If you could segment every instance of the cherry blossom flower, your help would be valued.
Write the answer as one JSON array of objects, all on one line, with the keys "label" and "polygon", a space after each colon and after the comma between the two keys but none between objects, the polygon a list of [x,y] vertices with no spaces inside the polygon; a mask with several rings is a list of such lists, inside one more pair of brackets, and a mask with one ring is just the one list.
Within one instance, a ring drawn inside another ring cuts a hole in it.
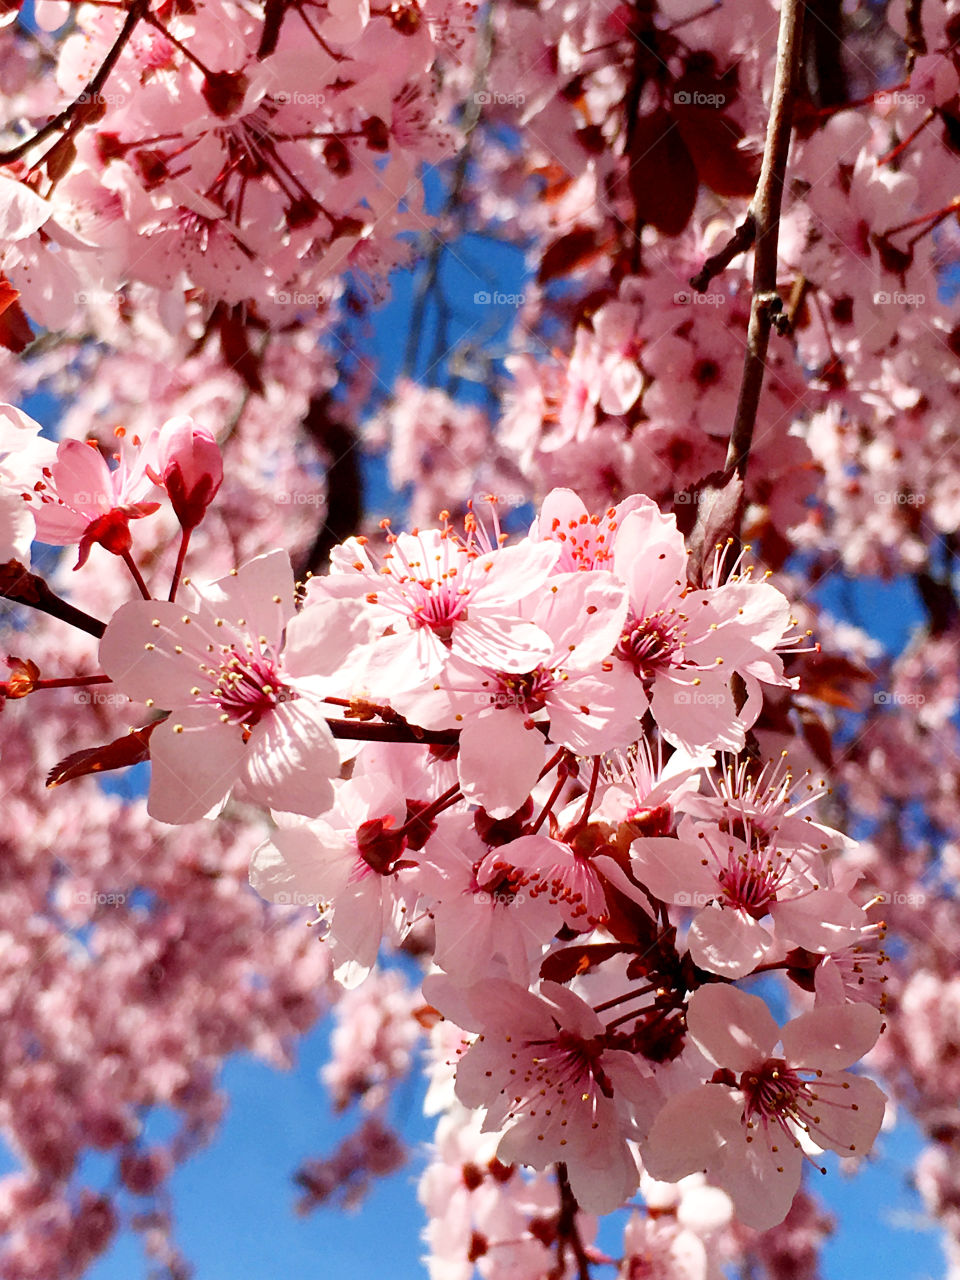
[{"label": "cherry blossom flower", "polygon": [[407,900],[417,898],[409,886],[415,862],[408,859],[406,834],[407,802],[391,777],[370,772],[344,783],[336,792],[336,801],[322,821],[306,822],[287,821],[256,852],[251,863],[251,884],[263,897],[278,903],[302,905],[313,903],[321,906],[328,925],[326,935],[337,981],[350,990],[365,980],[373,967],[385,933],[398,942],[408,926]]},{"label": "cherry blossom flower", "polygon": [[627,1140],[640,1138],[657,1091],[631,1054],[603,1045],[603,1024],[590,1007],[571,991],[553,982],[541,982],[538,995],[507,981],[487,981],[459,993],[437,976],[424,981],[424,995],[463,1028],[480,1033],[457,1063],[456,1094],[467,1107],[486,1109],[483,1131],[504,1130],[496,1152],[503,1163],[519,1161],[540,1170],[559,1160],[567,1163],[571,1185],[581,1207],[600,1213],[622,1203],[636,1188],[640,1173]]},{"label": "cherry blossom flower", "polygon": [[383,630],[370,655],[367,678],[374,689],[382,682],[396,694],[439,675],[449,660],[456,658],[488,668],[524,673],[551,652],[550,641],[538,627],[520,617],[516,605],[544,585],[561,552],[554,544],[524,544],[483,552],[458,541],[447,528],[393,536],[379,571],[361,541],[351,538],[331,553],[331,574],[322,580],[312,579],[308,597],[364,601],[373,626]]},{"label": "cherry blossom flower", "polygon": [[693,960],[702,967],[733,979],[744,977],[764,961],[774,948],[774,937],[759,921],[770,915],[779,944],[787,941],[814,951],[829,952],[857,939],[867,922],[864,913],[843,891],[831,887],[824,865],[763,836],[746,824],[742,837],[685,820],[680,826],[677,838],[641,837],[632,845],[631,862],[634,874],[660,901],[697,908],[689,930],[688,943]]},{"label": "cherry blossom flower", "polygon": [[152,816],[169,823],[193,822],[218,806],[238,783],[252,801],[297,813],[319,815],[333,802],[331,778],[339,772],[340,756],[324,717],[324,694],[337,683],[338,670],[356,647],[364,625],[356,611],[332,602],[295,613],[293,579],[288,556],[280,551],[261,556],[207,587],[194,589],[193,609],[169,602],[132,601],[114,615],[100,645],[102,667],[131,698],[171,712],[170,717],[155,727],[151,737],[152,772],[148,808]]},{"label": "cherry blossom flower", "polygon": [[185,414],[165,422],[158,435],[159,476],[182,527],[189,531],[200,523],[207,508],[213,500],[223,480],[223,466],[221,454],[212,431],[196,423]]},{"label": "cherry blossom flower", "polygon": [[98,543],[116,555],[129,555],[132,545],[129,521],[153,514],[161,505],[159,501],[144,500],[154,487],[148,472],[148,453],[141,447],[132,463],[122,454],[118,468],[111,469],[98,448],[75,440],[65,440],[57,447],[56,460],[43,469],[42,478],[23,494],[33,511],[38,541],[61,545],[79,543],[78,569],[85,564],[93,544]]},{"label": "cherry blossom flower", "polygon": [[468,986],[485,973],[506,974],[516,983],[529,983],[534,977],[546,944],[561,925],[557,910],[543,897],[531,892],[527,877],[511,873],[510,844],[492,851],[478,835],[471,814],[451,812],[439,816],[436,834],[427,842],[417,883],[436,928],[435,962],[459,986]]},{"label": "cherry blossom flower", "polygon": [[[800,1183],[804,1142],[847,1156],[867,1152],[878,1133],[885,1109],[885,1096],[872,1081],[844,1071],[873,1045],[881,1029],[880,1013],[864,1004],[818,1009],[802,1015],[779,1028],[762,1000],[725,985],[699,987],[686,1008],[689,1038],[717,1069],[712,1082],[671,1097],[658,1115],[643,1148],[644,1167],[655,1177],[667,1182],[699,1169],[731,1195],[740,1220],[761,1231],[783,1220]],[[774,1055],[779,1042],[783,1056]]]},{"label": "cherry blossom flower", "polygon": [[637,729],[630,697],[634,683],[622,665],[606,661],[619,635],[627,607],[625,591],[613,575],[603,571],[558,576],[535,604],[517,606],[551,646],[537,665],[519,672],[451,660],[433,685],[394,698],[394,705],[411,721],[427,728],[460,727],[458,770],[464,796],[483,805],[492,816],[502,819],[519,808],[534,787],[548,755],[547,742],[562,745],[583,756],[632,741]]}]

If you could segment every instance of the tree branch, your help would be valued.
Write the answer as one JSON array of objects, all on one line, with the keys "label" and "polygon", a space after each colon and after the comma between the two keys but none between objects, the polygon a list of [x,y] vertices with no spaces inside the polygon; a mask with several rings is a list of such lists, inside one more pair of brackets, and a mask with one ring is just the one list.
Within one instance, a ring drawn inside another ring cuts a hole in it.
[{"label": "tree branch", "polygon": [[776,292],[780,214],[792,125],[804,0],[782,0],[776,66],[771,107],[758,186],[751,208],[756,230],[753,292],[740,394],[726,460],[727,472],[743,478],[746,473],[766,364],[766,356],[774,314],[779,310]]},{"label": "tree branch", "polygon": [[[571,1251],[577,1264],[577,1280],[591,1280],[590,1261],[580,1235],[576,1219],[579,1206],[570,1184],[565,1163],[560,1162],[556,1166],[558,1187],[560,1196],[560,1210],[557,1223],[557,1231],[558,1243],[564,1255],[568,1246]],[[560,1262],[562,1268],[565,1262],[565,1255]]]},{"label": "tree branch", "polygon": [[106,624],[63,600],[51,591],[44,579],[26,570],[18,560],[10,560],[0,566],[0,596],[18,604],[23,604],[58,618],[99,639],[106,631]]},{"label": "tree branch", "polygon": [[735,257],[747,251],[755,241],[756,225],[752,212],[748,212],[742,223],[737,227],[725,246],[715,254],[708,258],[701,269],[689,282],[692,289],[698,293],[706,292],[712,280],[725,269]]},{"label": "tree branch", "polygon": [[99,69],[77,98],[40,128],[30,137],[5,152],[0,152],[0,165],[10,164],[19,159],[36,145],[63,127],[70,129],[75,115],[81,108],[96,106],[100,93],[137,24],[147,11],[149,0],[134,0],[120,31]]}]

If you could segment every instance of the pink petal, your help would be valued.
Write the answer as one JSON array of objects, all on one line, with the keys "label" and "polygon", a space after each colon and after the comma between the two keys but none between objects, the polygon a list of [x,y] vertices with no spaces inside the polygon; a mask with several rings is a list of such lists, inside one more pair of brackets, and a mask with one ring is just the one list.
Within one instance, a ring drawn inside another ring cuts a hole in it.
[{"label": "pink petal", "polygon": [[687,1011],[687,1023],[689,1034],[698,1046],[715,1065],[741,1073],[770,1057],[780,1037],[780,1029],[763,1000],[745,993],[727,984],[713,983],[698,988],[690,998]]},{"label": "pink petal", "polygon": [[[198,684],[199,663],[210,661],[205,647],[209,638],[198,622],[183,624],[184,609],[171,602],[136,600],[122,606],[113,616],[100,643],[99,660],[103,669],[125,694],[137,701],[152,700],[159,707],[166,709],[191,706],[195,700],[189,691]],[[201,687],[209,688],[209,681],[204,679]]]},{"label": "pink petal", "polygon": [[[239,726],[221,724],[216,717],[215,709],[203,707],[180,709],[153,731],[150,742],[151,780],[147,807],[149,815],[161,822],[180,824],[199,820],[224,799],[238,778],[246,752]],[[177,724],[183,725],[183,732],[174,731]]]},{"label": "pink petal", "polygon": [[882,1017],[878,1009],[863,1003],[821,1006],[790,1021],[783,1029],[781,1037],[785,1056],[793,1064],[828,1070],[839,1070],[849,1066],[864,1056],[875,1044],[882,1026]]},{"label": "pink petal", "polygon": [[553,661],[565,669],[584,670],[599,663],[611,653],[622,633],[628,603],[626,589],[613,574],[605,571],[576,572],[557,579],[545,594],[534,615],[536,622],[554,641]]},{"label": "pink petal", "polygon": [[454,656],[479,666],[506,672],[530,672],[549,658],[553,647],[548,636],[532,623],[504,615],[476,614],[469,609],[466,618],[454,625],[450,651]]},{"label": "pink petal", "polygon": [[833,1074],[825,1072],[823,1076],[810,1085],[817,1097],[820,1125],[811,1125],[811,1136],[817,1144],[846,1157],[865,1154],[872,1146],[879,1132],[884,1118],[887,1100],[885,1094],[871,1079],[846,1073]]},{"label": "pink petal", "polygon": [[284,670],[292,676],[309,676],[334,674],[344,665],[355,649],[367,640],[369,629],[368,618],[355,603],[346,601],[331,601],[307,606],[288,623],[283,653]]},{"label": "pink petal", "polygon": [[718,1156],[721,1146],[741,1128],[740,1105],[726,1086],[709,1084],[671,1097],[659,1113],[642,1148],[644,1166],[651,1177],[664,1182],[674,1182],[690,1173],[707,1169]]},{"label": "pink petal", "polygon": [[[471,588],[471,603],[481,607],[485,610],[502,608],[538,591],[554,569],[561,553],[561,547],[554,542],[524,543],[484,554],[471,562],[465,580]],[[487,571],[487,564],[493,566]]]},{"label": "pink petal", "polygon": [[228,623],[256,637],[264,636],[269,643],[278,644],[287,621],[294,615],[294,579],[289,557],[286,551],[276,550],[256,557],[231,574],[199,588],[199,593],[215,615],[225,618]]},{"label": "pink petal", "polygon": [[311,699],[301,698],[280,705],[266,715],[253,730],[247,749],[245,775],[246,790],[254,802],[285,812],[317,817],[333,806],[334,794],[331,778],[340,774],[339,752],[321,711]]},{"label": "pink petal", "polygon": [[495,819],[505,818],[520,808],[535,785],[547,757],[544,735],[536,729],[526,729],[524,715],[511,707],[487,712],[464,723],[459,742],[458,771],[464,795],[472,801],[482,804]]},{"label": "pink petal", "polygon": [[98,449],[77,440],[64,440],[57,448],[57,459],[52,468],[54,482],[61,498],[68,505],[92,518],[116,506],[116,497],[110,469]]},{"label": "pink petal", "polygon": [[[781,1222],[786,1217],[800,1184],[803,1161],[803,1154],[789,1137],[775,1128],[765,1141],[759,1134],[747,1145],[745,1129],[729,1143],[723,1154],[722,1167],[713,1177],[733,1199],[737,1217],[745,1225],[761,1231],[767,1230]],[[771,1145],[776,1145],[778,1149],[775,1153]]]},{"label": "pink petal", "polygon": [[709,865],[704,866],[705,851],[692,843],[668,837],[645,837],[635,841],[631,847],[631,867],[636,879],[646,885],[654,896],[663,902],[682,906],[701,905],[704,897],[713,898],[718,893],[716,876]]},{"label": "pink petal", "polygon": [[772,936],[759,922],[742,910],[713,905],[705,908],[692,920],[688,936],[688,945],[691,956],[700,967],[732,979],[739,979],[750,973],[762,962],[773,945]]},{"label": "pink petal", "polygon": [[867,922],[865,914],[847,895],[835,890],[819,890],[794,899],[787,899],[772,906],[771,911],[778,937],[815,952],[827,952],[840,949],[858,938]]}]

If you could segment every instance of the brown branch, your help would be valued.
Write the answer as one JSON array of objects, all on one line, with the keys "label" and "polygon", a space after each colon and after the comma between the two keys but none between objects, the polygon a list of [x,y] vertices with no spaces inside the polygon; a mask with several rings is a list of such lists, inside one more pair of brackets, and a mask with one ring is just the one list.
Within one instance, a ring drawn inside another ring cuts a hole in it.
[{"label": "brown branch", "polygon": [[63,600],[51,591],[44,579],[26,570],[18,560],[10,560],[0,566],[0,596],[18,604],[23,604],[58,618],[99,639],[106,631],[106,624]]},{"label": "brown branch", "polygon": [[747,337],[747,345],[737,409],[726,458],[726,472],[745,478],[765,370],[769,338],[779,299],[776,293],[780,215],[798,74],[798,59],[804,0],[782,0],[776,66],[771,107],[758,186],[751,208],[756,227],[756,237],[752,301]]},{"label": "brown branch", "polygon": [[570,1184],[565,1163],[560,1162],[556,1165],[558,1188],[560,1196],[560,1208],[557,1224],[558,1249],[560,1253],[559,1265],[561,1276],[565,1271],[565,1258],[567,1247],[571,1250],[577,1265],[577,1280],[591,1280],[590,1261],[580,1235],[576,1219],[579,1206]]},{"label": "brown branch", "polygon": [[338,415],[330,392],[325,392],[312,398],[301,426],[314,445],[329,458],[326,470],[326,512],[312,543],[295,567],[296,577],[301,579],[312,573],[320,572],[327,562],[331,550],[360,527],[363,514],[363,480],[360,463],[360,443],[355,429]]},{"label": "brown branch", "polygon": [[96,105],[106,82],[137,24],[144,17],[150,0],[133,0],[121,30],[97,72],[77,98],[40,128],[30,137],[5,152],[0,152],[0,165],[10,164],[19,159],[36,145],[65,126],[72,133],[74,125],[74,117],[81,109]]},{"label": "brown branch", "polygon": [[459,740],[459,729],[430,731],[399,724],[387,724],[349,719],[335,719],[327,718],[326,722],[334,738],[360,741],[401,742],[425,745],[455,745]]},{"label": "brown branch", "polygon": [[689,280],[691,288],[698,293],[706,292],[712,280],[724,270],[734,258],[747,251],[755,241],[756,225],[752,212],[748,212],[743,222],[737,227],[725,246],[715,254],[708,258],[699,272]]},{"label": "brown branch", "polygon": [[917,57],[927,55],[927,46],[923,30],[921,12],[923,0],[907,0],[905,8],[905,31],[904,40],[907,47],[907,52],[905,70],[908,76],[912,73]]}]

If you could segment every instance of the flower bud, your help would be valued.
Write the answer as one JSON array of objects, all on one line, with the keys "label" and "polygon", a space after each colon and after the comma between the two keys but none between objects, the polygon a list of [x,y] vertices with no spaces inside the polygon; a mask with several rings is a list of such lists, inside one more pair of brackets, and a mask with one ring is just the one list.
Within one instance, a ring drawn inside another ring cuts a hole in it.
[{"label": "flower bud", "polygon": [[222,482],[223,468],[220,450],[212,433],[184,414],[171,419],[161,428],[159,443],[160,476],[181,526],[190,531],[199,524]]}]

